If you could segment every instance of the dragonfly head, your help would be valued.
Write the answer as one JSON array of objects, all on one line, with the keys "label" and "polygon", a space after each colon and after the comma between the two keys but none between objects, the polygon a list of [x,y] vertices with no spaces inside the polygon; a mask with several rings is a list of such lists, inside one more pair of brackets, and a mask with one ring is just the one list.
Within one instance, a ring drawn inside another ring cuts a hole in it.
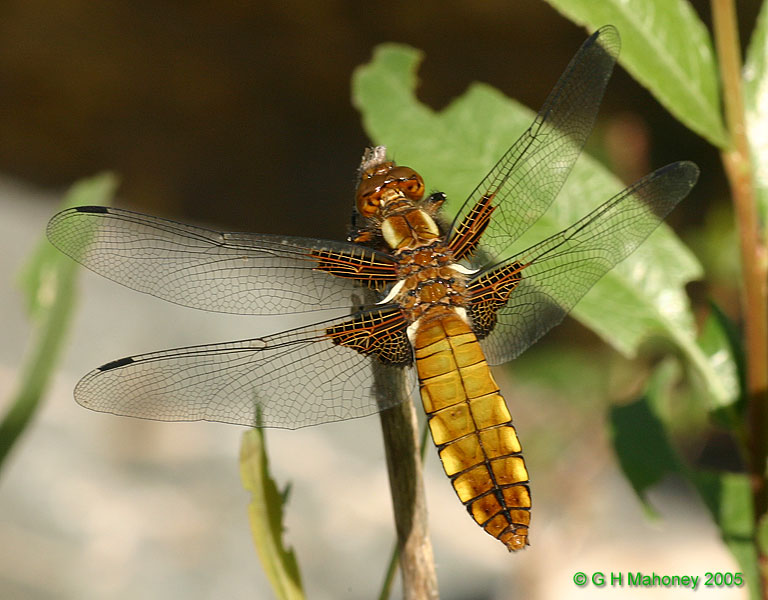
[{"label": "dragonfly head", "polygon": [[405,204],[411,206],[416,202],[422,199],[425,189],[422,177],[410,167],[398,166],[392,161],[372,162],[362,164],[360,172],[360,180],[356,193],[356,206],[359,213],[365,218],[378,217],[383,218],[396,207]]},{"label": "dragonfly head", "polygon": [[413,168],[396,165],[395,161],[386,160],[386,148],[382,146],[366,149],[358,172],[359,182],[356,193],[356,205],[358,214],[369,221],[369,229],[353,239],[364,243],[374,236],[385,242],[388,249],[397,252],[414,249],[430,244],[440,236],[440,230],[425,205],[436,210],[440,205],[432,200],[424,200],[425,187],[423,179]]}]

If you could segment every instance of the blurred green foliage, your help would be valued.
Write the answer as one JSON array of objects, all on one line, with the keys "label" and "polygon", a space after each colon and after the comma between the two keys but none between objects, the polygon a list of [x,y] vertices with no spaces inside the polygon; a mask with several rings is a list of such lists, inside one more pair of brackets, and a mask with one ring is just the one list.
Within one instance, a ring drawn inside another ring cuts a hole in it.
[{"label": "blurred green foliage", "polygon": [[[79,265],[59,252],[43,238],[20,275],[20,286],[23,293],[29,317],[34,326],[17,389],[10,403],[10,407],[0,423],[0,466],[7,457],[13,446],[31,421],[47,388],[51,375],[55,368],[70,322],[75,302],[75,283]],[[108,172],[75,183],[66,195],[61,205],[62,210],[72,206],[97,204],[106,205],[111,203],[117,184],[117,178]]]}]

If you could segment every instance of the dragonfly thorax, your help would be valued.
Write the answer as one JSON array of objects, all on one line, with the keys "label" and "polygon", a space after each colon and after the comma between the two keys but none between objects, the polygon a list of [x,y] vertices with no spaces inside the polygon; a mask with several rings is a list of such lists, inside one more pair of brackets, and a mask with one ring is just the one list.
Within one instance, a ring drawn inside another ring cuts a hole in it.
[{"label": "dragonfly thorax", "polygon": [[424,317],[429,318],[433,315],[442,314],[447,307],[462,308],[467,304],[467,284],[466,275],[455,268],[452,253],[439,242],[418,249],[418,250],[402,252],[398,275],[402,278],[395,289],[394,299],[400,306],[409,322],[412,323]]},{"label": "dragonfly thorax", "polygon": [[416,250],[432,244],[440,237],[441,233],[435,221],[428,213],[421,209],[410,207],[385,218],[381,225],[382,236],[389,247],[396,254],[411,250]]}]

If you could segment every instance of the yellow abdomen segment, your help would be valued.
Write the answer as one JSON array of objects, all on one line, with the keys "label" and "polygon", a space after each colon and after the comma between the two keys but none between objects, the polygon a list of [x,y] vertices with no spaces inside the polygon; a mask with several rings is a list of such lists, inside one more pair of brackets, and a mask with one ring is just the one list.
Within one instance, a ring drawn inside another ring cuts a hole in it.
[{"label": "yellow abdomen segment", "polygon": [[517,436],[507,406],[491,373],[476,337],[467,323],[454,312],[419,325],[413,339],[421,396],[434,443],[437,447],[445,472],[451,479],[453,487],[475,521],[491,535],[504,543],[510,551],[521,549],[527,545],[531,503],[528,485],[528,475]]}]

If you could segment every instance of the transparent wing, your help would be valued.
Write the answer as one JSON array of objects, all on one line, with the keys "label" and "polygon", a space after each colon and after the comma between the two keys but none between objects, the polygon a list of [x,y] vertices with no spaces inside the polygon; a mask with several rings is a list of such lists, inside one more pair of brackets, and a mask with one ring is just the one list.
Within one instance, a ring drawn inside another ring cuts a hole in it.
[{"label": "transparent wing", "polygon": [[351,307],[350,296],[361,284],[380,289],[396,279],[395,264],[387,255],[352,244],[296,237],[242,233],[223,233],[116,208],[98,207],[78,207],[58,213],[49,222],[47,232],[50,242],[63,252],[97,273],[130,288],[177,304],[209,311],[239,314],[283,314],[322,309],[347,309]]},{"label": "transparent wing", "polygon": [[264,337],[219,344],[194,346],[144,354],[113,361],[87,374],[76,386],[75,397],[78,403],[89,409],[126,416],[166,421],[190,421],[203,420],[254,426],[277,427],[290,429],[370,415],[401,402],[412,384],[411,368],[406,366],[384,367],[392,370],[397,376],[387,377],[376,376],[375,369],[384,368],[376,358],[364,355],[352,348],[336,344],[327,334],[328,330],[348,322],[349,316]]},{"label": "transparent wing", "polygon": [[497,311],[495,327],[482,343],[490,364],[500,364],[516,357],[562,320],[567,313],[601,277],[636,249],[697,182],[699,168],[691,162],[678,162],[659,169],[623,191],[565,230],[475,277],[470,284],[470,294],[473,288],[487,290],[496,273],[502,273],[514,264],[518,267],[511,270],[519,275],[519,281],[513,288],[505,305]]},{"label": "transparent wing", "polygon": [[[468,230],[472,220],[473,209],[488,198],[494,208],[493,217],[482,234],[481,253],[472,259],[477,267],[489,256],[494,260],[503,259],[510,244],[524,232],[545,212],[560,190],[592,129],[609,78],[616,62],[620,46],[619,34],[613,26],[605,26],[588,38],[566,68],[529,129],[516,141],[469,197],[452,222],[450,238],[462,236],[472,241],[472,233]],[[476,239],[457,253],[460,259],[473,253]],[[463,245],[454,241],[454,247]]]}]

